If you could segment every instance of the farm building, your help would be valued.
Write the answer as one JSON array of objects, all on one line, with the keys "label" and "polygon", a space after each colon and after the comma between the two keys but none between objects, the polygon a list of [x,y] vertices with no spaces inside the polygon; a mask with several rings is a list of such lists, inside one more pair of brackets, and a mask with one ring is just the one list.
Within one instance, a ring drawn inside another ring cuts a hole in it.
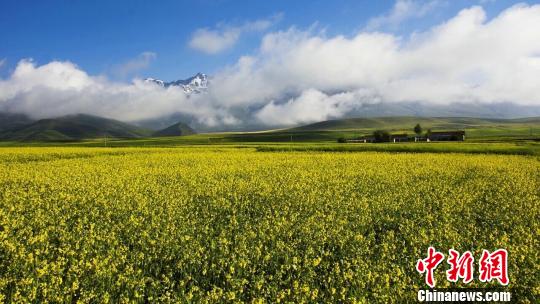
[{"label": "farm building", "polygon": [[390,134],[389,136],[381,141],[377,141],[377,139],[373,136],[365,136],[347,140],[347,142],[354,143],[364,143],[385,142],[406,142],[413,139],[406,134]]},{"label": "farm building", "polygon": [[354,143],[371,143],[375,142],[375,138],[371,136],[363,136],[365,137],[354,138],[356,139],[351,139],[347,140],[347,142]]},{"label": "farm building", "polygon": [[464,141],[465,139],[465,131],[441,131],[439,132],[432,132],[427,135],[427,141]]},{"label": "farm building", "polygon": [[387,142],[391,142],[395,143],[412,141],[417,142],[428,141],[426,142],[437,141],[465,141],[465,131],[460,131],[438,131],[430,132],[424,136],[410,136],[406,134],[389,134],[387,132],[385,136],[381,138],[377,138],[374,136],[363,136],[351,139],[348,139],[344,142],[355,143],[364,143]]},{"label": "farm building", "polygon": [[405,142],[409,141],[409,136],[406,134],[393,134],[391,135],[390,136],[390,141],[395,143],[398,142]]}]

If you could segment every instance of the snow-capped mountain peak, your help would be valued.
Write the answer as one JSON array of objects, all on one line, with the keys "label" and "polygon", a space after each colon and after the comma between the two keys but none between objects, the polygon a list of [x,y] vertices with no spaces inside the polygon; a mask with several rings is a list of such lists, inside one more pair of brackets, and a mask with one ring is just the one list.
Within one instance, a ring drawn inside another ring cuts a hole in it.
[{"label": "snow-capped mountain peak", "polygon": [[197,74],[189,78],[183,80],[179,80],[168,82],[162,80],[151,78],[146,78],[144,81],[148,83],[153,83],[165,88],[172,87],[181,87],[187,95],[188,94],[196,93],[201,93],[205,92],[208,88],[208,83],[209,83],[207,74],[202,73],[197,73]]},{"label": "snow-capped mountain peak", "polygon": [[163,87],[164,85],[165,87],[165,85],[164,81],[157,79],[151,78],[147,78],[143,80],[148,83],[154,83],[159,85]]}]

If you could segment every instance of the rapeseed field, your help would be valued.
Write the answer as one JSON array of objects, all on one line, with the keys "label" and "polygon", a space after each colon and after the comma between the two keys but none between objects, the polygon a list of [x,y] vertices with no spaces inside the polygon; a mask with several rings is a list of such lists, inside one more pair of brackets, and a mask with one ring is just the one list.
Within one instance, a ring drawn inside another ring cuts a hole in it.
[{"label": "rapeseed field", "polygon": [[[415,298],[417,289],[425,287],[423,276],[415,271],[416,260],[425,257],[427,246],[434,246],[443,251],[453,248],[459,251],[469,250],[478,257],[484,249],[506,248],[508,252],[509,287],[521,302],[534,302],[540,295],[539,275],[540,227],[540,168],[538,158],[533,156],[363,152],[358,153],[308,152],[257,152],[252,148],[0,148],[0,302],[107,303],[155,302],[174,303],[276,303],[285,302],[398,303]],[[445,267],[435,271],[438,289],[464,285],[445,281]],[[497,287],[497,282],[485,283],[474,280],[469,287]]]}]

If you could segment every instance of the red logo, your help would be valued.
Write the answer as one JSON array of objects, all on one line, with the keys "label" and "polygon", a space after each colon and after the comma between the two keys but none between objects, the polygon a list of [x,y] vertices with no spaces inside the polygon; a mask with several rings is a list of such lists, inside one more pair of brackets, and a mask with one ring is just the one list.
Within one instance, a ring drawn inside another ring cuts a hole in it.
[{"label": "red logo", "polygon": [[423,260],[418,260],[416,267],[417,271],[421,273],[426,272],[426,279],[425,277],[426,284],[432,288],[436,285],[435,284],[433,273],[434,269],[444,260],[444,256],[441,252],[437,252],[431,245],[428,249],[428,257]]},{"label": "red logo", "polygon": [[474,258],[471,252],[467,250],[461,257],[458,252],[450,248],[449,253],[449,257],[447,262],[451,268],[447,272],[447,280],[451,282],[457,282],[461,277],[464,283],[470,283],[473,279],[473,268]]},{"label": "red logo", "polygon": [[[481,282],[491,282],[494,278],[502,285],[508,285],[509,283],[507,258],[508,260],[508,252],[504,249],[499,249],[491,253],[484,249],[479,264],[479,278]],[[451,282],[458,282],[460,278],[465,284],[469,283],[473,280],[474,270],[474,255],[469,251],[465,251],[462,255],[454,249],[450,249],[447,261],[451,268],[446,271],[447,280]],[[428,256],[424,259],[418,259],[416,266],[416,270],[420,273],[425,275],[425,282],[429,287],[434,288],[435,286],[434,271],[437,267],[445,258],[443,253],[438,251],[431,245],[428,249]]]},{"label": "red logo", "polygon": [[480,269],[480,282],[489,282],[493,279],[497,279],[501,285],[508,285],[509,281],[507,269],[507,258],[508,254],[505,249],[499,249],[490,254],[487,250],[483,250],[483,254],[479,263]]}]

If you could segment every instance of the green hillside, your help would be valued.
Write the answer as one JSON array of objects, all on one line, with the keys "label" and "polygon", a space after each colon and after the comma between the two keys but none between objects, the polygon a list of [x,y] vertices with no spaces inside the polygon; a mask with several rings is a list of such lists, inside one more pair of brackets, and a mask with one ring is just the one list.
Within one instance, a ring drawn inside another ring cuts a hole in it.
[{"label": "green hillside", "polygon": [[515,119],[492,119],[461,117],[380,117],[378,118],[358,118],[334,120],[325,121],[294,128],[278,131],[286,135],[300,137],[307,136],[312,137],[317,133],[323,138],[342,136],[344,137],[357,136],[371,134],[374,130],[381,129],[389,131],[393,133],[414,133],[413,128],[417,123],[421,125],[424,130],[431,129],[432,131],[445,130],[466,130],[467,138],[477,140],[522,139],[536,139],[540,138],[540,117],[536,117]]},{"label": "green hillside", "polygon": [[[8,146],[24,140],[24,145],[54,145],[54,141],[71,141],[75,139],[88,139],[74,144],[92,146],[158,146],[201,145],[276,143],[335,143],[339,137],[351,138],[369,134],[378,129],[383,129],[395,133],[404,133],[413,134],[413,128],[419,122],[425,130],[465,130],[467,142],[540,141],[540,117],[515,119],[444,118],[396,117],[347,119],[326,121],[295,128],[257,132],[232,132],[188,134],[192,129],[183,124],[176,124],[161,131],[153,133],[116,121],[85,115],[77,115],[70,118],[39,121],[4,137],[0,146]],[[93,127],[97,123],[101,128]],[[107,135],[106,141],[103,134]]]},{"label": "green hillside", "polygon": [[0,134],[0,138],[4,140],[23,141],[67,141],[87,139],[107,137],[114,138],[137,138],[149,136],[152,132],[119,121],[83,114],[77,114],[51,119],[44,119],[6,131]]},{"label": "green hillside", "polygon": [[488,126],[493,127],[515,127],[531,125],[540,126],[540,117],[515,119],[489,119],[461,117],[380,117],[378,118],[356,118],[324,121],[290,129],[288,131],[347,131],[367,129],[407,130],[419,122],[424,128],[441,129],[471,129]]},{"label": "green hillside", "polygon": [[181,122],[179,122],[175,124],[157,132],[153,133],[153,136],[157,137],[176,136],[183,136],[196,134],[196,132],[190,127],[188,125]]},{"label": "green hillside", "polygon": [[23,126],[29,124],[33,122],[34,121],[27,116],[23,114],[16,114],[12,113],[0,112],[0,133],[9,130],[22,127]]}]

